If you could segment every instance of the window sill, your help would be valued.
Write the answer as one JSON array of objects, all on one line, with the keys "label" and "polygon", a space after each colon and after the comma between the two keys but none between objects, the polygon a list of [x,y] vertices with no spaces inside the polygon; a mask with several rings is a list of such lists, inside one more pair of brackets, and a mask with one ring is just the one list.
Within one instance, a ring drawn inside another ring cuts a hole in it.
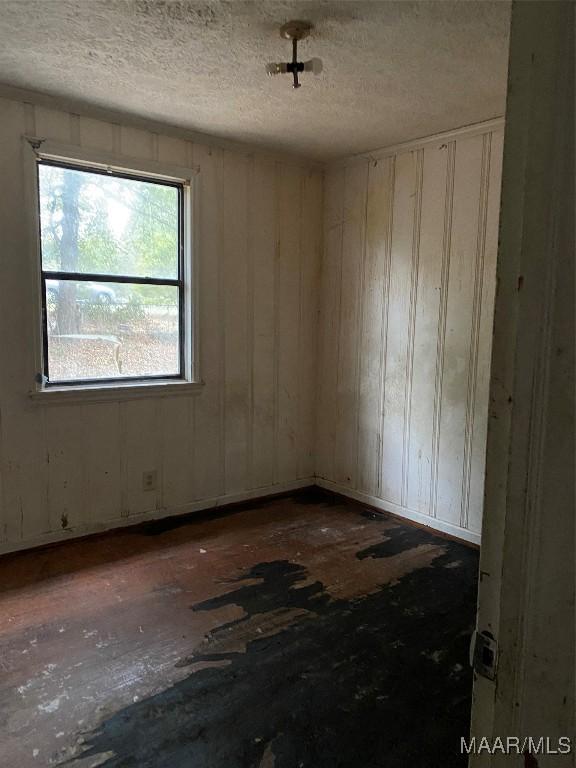
[{"label": "window sill", "polygon": [[162,397],[187,396],[199,393],[204,386],[204,382],[177,381],[171,380],[160,380],[153,382],[148,381],[140,383],[131,382],[110,384],[97,384],[47,388],[30,392],[30,398],[36,403],[55,405],[59,404],[78,403],[82,404],[96,402],[119,402],[127,400]]}]

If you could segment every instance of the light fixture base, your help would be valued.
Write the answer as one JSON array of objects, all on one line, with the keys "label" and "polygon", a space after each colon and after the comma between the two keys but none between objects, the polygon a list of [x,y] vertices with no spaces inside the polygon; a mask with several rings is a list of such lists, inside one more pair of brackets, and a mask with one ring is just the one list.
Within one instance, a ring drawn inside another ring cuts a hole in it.
[{"label": "light fixture base", "polygon": [[280,37],[291,40],[301,40],[309,36],[313,26],[309,21],[293,20],[284,24],[280,29]]}]

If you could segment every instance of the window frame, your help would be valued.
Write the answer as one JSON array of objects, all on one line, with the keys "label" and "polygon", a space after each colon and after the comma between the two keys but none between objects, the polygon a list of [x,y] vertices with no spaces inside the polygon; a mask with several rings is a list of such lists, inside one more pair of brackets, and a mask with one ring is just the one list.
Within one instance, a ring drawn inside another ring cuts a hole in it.
[{"label": "window frame", "polygon": [[[30,392],[32,398],[53,402],[59,401],[120,399],[156,395],[189,394],[201,385],[198,367],[198,334],[199,298],[196,279],[197,205],[196,183],[199,168],[183,168],[173,165],[118,156],[32,137],[24,136],[27,190],[26,205],[31,221],[35,299],[33,303],[35,332],[34,385]],[[53,165],[137,180],[174,186],[179,189],[179,270],[177,279],[140,278],[122,275],[57,272],[43,269],[42,260],[39,187],[39,168],[40,164]],[[79,281],[121,282],[137,284],[176,285],[179,290],[179,320],[180,370],[178,374],[92,379],[81,379],[51,382],[47,380],[48,364],[48,346],[45,279],[59,279],[59,275]]]}]

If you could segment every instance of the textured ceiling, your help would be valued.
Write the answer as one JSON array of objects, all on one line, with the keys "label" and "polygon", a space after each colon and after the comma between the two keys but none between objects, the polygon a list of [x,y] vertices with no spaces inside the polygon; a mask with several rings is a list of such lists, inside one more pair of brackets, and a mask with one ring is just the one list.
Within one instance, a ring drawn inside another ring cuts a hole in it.
[{"label": "textured ceiling", "polygon": [[[509,12],[508,2],[410,2],[366,1],[323,2],[229,1],[197,2],[150,0],[0,0],[0,83],[31,89],[224,137],[259,144],[322,159],[373,149],[502,115],[505,105]],[[304,74],[302,88],[294,92],[288,75],[269,78],[264,71],[266,62],[290,59],[290,43],[279,38],[278,27],[290,18],[305,18],[316,24],[313,35],[301,44],[301,58],[322,57],[325,71],[318,77]]]}]

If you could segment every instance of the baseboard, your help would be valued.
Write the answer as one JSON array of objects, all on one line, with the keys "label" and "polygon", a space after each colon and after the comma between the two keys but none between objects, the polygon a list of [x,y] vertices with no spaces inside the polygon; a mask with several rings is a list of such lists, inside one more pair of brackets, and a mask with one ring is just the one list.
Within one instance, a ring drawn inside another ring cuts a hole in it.
[{"label": "baseboard", "polygon": [[476,545],[480,545],[480,535],[451,524],[362,492],[357,491],[319,477],[311,477],[271,485],[196,501],[175,507],[151,510],[126,517],[122,516],[100,523],[88,523],[66,530],[51,532],[35,537],[14,542],[3,542],[0,546],[0,556],[24,550],[32,549],[71,540],[120,528],[127,528],[146,522],[174,517],[221,508],[252,500],[259,500],[273,496],[287,493],[315,485],[324,489],[366,504],[372,507],[430,528],[453,537]]},{"label": "baseboard", "polygon": [[472,532],[455,525],[424,514],[365,493],[351,489],[320,477],[316,477],[313,483],[326,490],[332,491],[341,495],[364,503],[372,507],[430,528],[453,537],[480,546],[481,537],[479,533]]},{"label": "baseboard", "polygon": [[114,529],[131,527],[141,523],[173,517],[177,517],[196,512],[203,512],[252,500],[265,498],[287,493],[315,485],[315,478],[306,478],[274,484],[254,489],[205,499],[188,503],[177,507],[150,510],[142,513],[114,518],[101,523],[92,523],[84,524],[65,530],[50,532],[36,537],[14,542],[3,542],[0,546],[0,556],[16,552],[59,543],[95,534],[100,534]]}]

